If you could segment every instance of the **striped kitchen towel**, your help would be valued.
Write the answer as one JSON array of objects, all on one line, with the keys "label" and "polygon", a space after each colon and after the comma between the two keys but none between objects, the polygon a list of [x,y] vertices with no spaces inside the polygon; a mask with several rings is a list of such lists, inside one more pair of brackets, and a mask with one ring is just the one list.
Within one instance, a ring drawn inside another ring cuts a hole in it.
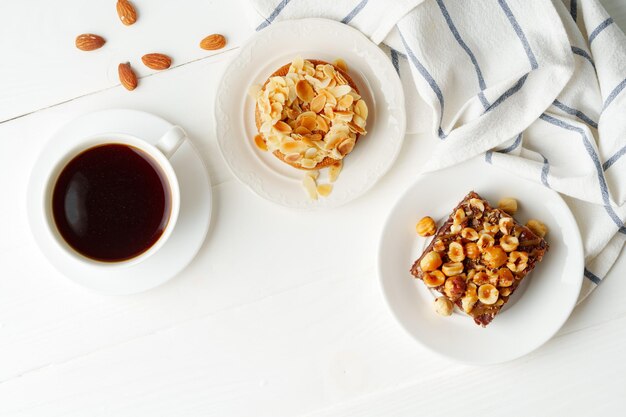
[{"label": "striped kitchen towel", "polygon": [[[561,192],[579,222],[585,250],[585,280],[580,300],[584,299],[601,281],[619,256],[626,239],[626,124],[626,37],[596,0],[339,0],[332,2],[313,0],[248,0],[254,27],[261,30],[279,20],[313,17],[334,19],[356,27],[387,51],[403,82],[406,92],[410,131],[427,126],[436,142],[435,153],[423,170],[432,171],[456,164],[478,155],[484,155],[484,161]],[[427,106],[433,111],[414,111]]]}]

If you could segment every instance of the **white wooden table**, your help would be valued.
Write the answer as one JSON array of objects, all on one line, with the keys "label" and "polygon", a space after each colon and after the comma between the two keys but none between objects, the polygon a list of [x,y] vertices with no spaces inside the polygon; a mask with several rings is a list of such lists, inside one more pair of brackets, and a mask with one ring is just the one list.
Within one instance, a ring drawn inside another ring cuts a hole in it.
[{"label": "white wooden table", "polygon": [[[212,122],[214,94],[222,72],[239,47],[253,33],[238,2],[210,0],[199,1],[135,0],[140,16],[136,25],[127,28],[118,22],[113,1],[0,1],[0,241],[0,416],[335,416],[502,415],[504,410],[521,409],[513,415],[592,415],[615,416],[626,407],[626,257],[622,256],[603,284],[574,313],[556,337],[534,353],[510,363],[482,368],[455,364],[427,352],[411,340],[392,319],[379,292],[374,256],[382,223],[392,203],[414,179],[417,165],[428,151],[430,142],[420,135],[408,136],[397,164],[371,192],[343,208],[319,213],[296,213],[259,199],[233,178],[218,153]],[[212,177],[215,206],[210,234],[196,259],[180,276],[163,286],[143,294],[124,297],[99,296],[70,283],[47,262],[31,238],[25,216],[25,191],[29,173],[40,149],[56,129],[83,113],[110,108],[134,108],[152,112],[184,127],[200,149]],[[142,54],[159,50],[174,57],[174,69],[156,74],[138,63]],[[130,59],[142,76],[138,90],[128,92],[118,85],[117,64]],[[84,32],[100,33],[109,41],[104,49],[86,54],[73,48],[74,36]],[[228,36],[227,48],[214,54],[197,47],[202,36],[216,32]],[[626,29],[626,1],[603,0],[619,26]],[[311,248],[311,259],[319,260],[314,268],[302,268],[302,248]],[[268,246],[281,248],[282,256],[266,256]]]}]

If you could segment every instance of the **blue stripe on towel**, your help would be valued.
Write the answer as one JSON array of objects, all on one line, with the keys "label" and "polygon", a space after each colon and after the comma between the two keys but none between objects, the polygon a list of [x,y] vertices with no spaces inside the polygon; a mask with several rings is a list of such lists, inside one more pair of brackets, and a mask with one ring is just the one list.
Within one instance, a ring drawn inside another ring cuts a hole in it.
[{"label": "blue stripe on towel", "polygon": [[597,26],[591,33],[589,36],[588,40],[590,45],[596,37],[605,29],[610,25],[613,23],[613,19],[609,17],[604,21]]},{"label": "blue stripe on towel", "polygon": [[395,49],[390,47],[390,49],[394,51],[398,56],[399,57],[403,57],[401,58],[407,59],[407,55]]},{"label": "blue stripe on towel", "polygon": [[558,108],[571,115],[575,116],[592,127],[596,129],[598,128],[598,123],[593,120],[582,112],[576,109],[570,107],[555,99],[553,105]]},{"label": "blue stripe on towel", "polygon": [[538,68],[538,64],[535,56],[525,35],[523,31],[519,25],[512,12],[505,0],[497,0],[500,6],[507,17],[511,25],[516,33],[522,44],[527,55],[531,65],[531,69],[534,70]]},{"label": "blue stripe on towel", "polygon": [[444,98],[442,92],[440,88],[434,79],[424,66],[421,64],[405,40],[400,32],[400,37],[407,52],[409,58],[418,71],[427,82],[437,97],[440,105],[440,118],[439,123],[438,134],[440,139],[445,139],[447,136],[443,131],[441,127],[444,109]]},{"label": "blue stripe on towel", "polygon": [[503,93],[497,100],[487,108],[485,112],[489,112],[495,108],[511,96],[520,90],[523,86],[529,74],[527,73],[517,81],[515,85],[514,85]]},{"label": "blue stripe on towel", "polygon": [[596,69],[595,64],[591,56],[584,50],[575,46],[571,46],[572,52],[575,54],[580,56],[584,58],[593,66],[594,70]]},{"label": "blue stripe on towel", "polygon": [[542,154],[541,155],[543,159],[543,164],[541,172],[541,180],[542,184],[548,188],[551,188],[548,182],[548,176],[550,167],[548,159]]},{"label": "blue stripe on towel", "polygon": [[270,16],[266,18],[264,22],[261,23],[256,29],[256,31],[259,31],[264,28],[270,25],[281,12],[284,8],[290,1],[291,0],[281,0],[281,1],[276,7],[270,15]]},{"label": "blue stripe on towel", "polygon": [[609,105],[626,86],[626,79],[625,79],[619,83],[611,92],[604,103],[602,111],[604,111]]},{"label": "blue stripe on towel", "polygon": [[[513,144],[512,144],[506,148],[505,148],[496,152],[506,154],[511,152],[519,146],[521,142],[522,138],[522,133],[520,133],[516,138]],[[492,157],[493,151],[490,150],[485,153],[485,161],[491,164],[492,162]]]},{"label": "blue stripe on towel", "polygon": [[365,7],[369,0],[363,0],[353,8],[341,21],[342,23],[347,24]]},{"label": "blue stripe on towel", "polygon": [[399,77],[400,75],[399,64],[398,57],[398,53],[395,49],[391,48],[390,47],[391,60],[394,67],[398,75]]},{"label": "blue stripe on towel", "polygon": [[613,155],[608,159],[606,160],[602,166],[604,171],[605,171],[609,168],[626,153],[626,145],[625,145]]},{"label": "blue stripe on towel", "polygon": [[601,279],[586,268],[584,268],[584,276],[594,283],[594,284],[598,285],[601,283]]},{"label": "blue stripe on towel", "polygon": [[483,92],[487,88],[480,68],[476,58],[472,51],[464,41],[453,22],[445,5],[442,0],[437,0],[437,3],[449,28],[457,42],[469,57],[475,69],[477,75],[479,86],[481,91],[478,95],[483,106],[486,110],[490,105]]},{"label": "blue stripe on towel", "polygon": [[519,146],[521,142],[522,137],[522,133],[520,133],[516,138],[513,144],[512,144],[508,147],[499,151],[498,152],[506,154],[511,152]]},{"label": "blue stripe on towel", "polygon": [[577,20],[577,0],[571,0],[570,3],[570,13],[575,23]]},{"label": "blue stripe on towel", "polygon": [[621,220],[610,205],[609,193],[607,184],[599,158],[588,137],[583,129],[556,118],[543,113],[539,118],[549,123],[567,130],[576,132],[580,134],[585,148],[595,166],[600,186],[601,195],[604,205],[604,207],[610,217],[619,229],[620,233],[626,234],[626,228]]}]

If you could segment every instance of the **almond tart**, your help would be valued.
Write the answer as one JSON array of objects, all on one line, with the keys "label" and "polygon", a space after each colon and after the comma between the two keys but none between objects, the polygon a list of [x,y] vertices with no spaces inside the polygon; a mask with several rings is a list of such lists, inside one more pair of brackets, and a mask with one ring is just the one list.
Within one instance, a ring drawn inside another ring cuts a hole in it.
[{"label": "almond tart", "polygon": [[256,99],[255,120],[259,133],[255,139],[258,145],[259,140],[279,159],[296,168],[306,170],[314,170],[330,166],[339,162],[352,151],[359,137],[366,134],[367,106],[354,82],[346,72],[338,66],[320,60],[296,58],[291,62],[279,68],[268,79],[253,95]]}]

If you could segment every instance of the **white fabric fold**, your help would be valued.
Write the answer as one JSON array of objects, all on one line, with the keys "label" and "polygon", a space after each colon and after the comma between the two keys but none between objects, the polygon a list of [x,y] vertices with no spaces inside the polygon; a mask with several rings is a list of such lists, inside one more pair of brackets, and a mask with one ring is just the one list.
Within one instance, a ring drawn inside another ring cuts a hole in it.
[{"label": "white fabric fold", "polygon": [[261,30],[276,21],[309,17],[324,17],[352,25],[367,35],[387,52],[402,79],[406,94],[409,132],[429,129],[438,145],[424,170],[431,171],[454,165],[481,154],[485,161],[557,191],[563,195],[579,223],[585,251],[585,280],[580,299],[584,299],[605,276],[621,252],[626,238],[626,56],[626,37],[596,0],[397,0],[348,0],[329,2],[310,0],[249,0],[256,30]]}]

